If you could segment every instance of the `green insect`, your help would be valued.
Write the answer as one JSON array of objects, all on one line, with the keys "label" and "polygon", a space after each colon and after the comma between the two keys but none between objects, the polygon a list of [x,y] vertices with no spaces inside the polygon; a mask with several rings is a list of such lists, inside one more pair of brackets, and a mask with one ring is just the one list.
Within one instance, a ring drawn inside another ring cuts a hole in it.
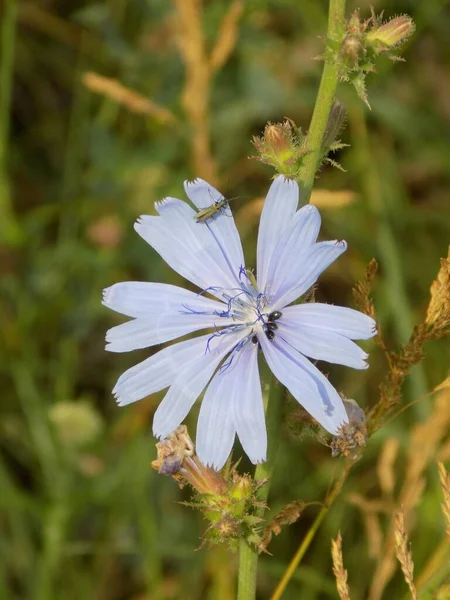
[{"label": "green insect", "polygon": [[234,198],[227,199],[223,198],[221,200],[217,200],[211,205],[205,208],[198,211],[195,216],[196,223],[205,222],[215,217],[225,209],[230,201],[236,199]]}]

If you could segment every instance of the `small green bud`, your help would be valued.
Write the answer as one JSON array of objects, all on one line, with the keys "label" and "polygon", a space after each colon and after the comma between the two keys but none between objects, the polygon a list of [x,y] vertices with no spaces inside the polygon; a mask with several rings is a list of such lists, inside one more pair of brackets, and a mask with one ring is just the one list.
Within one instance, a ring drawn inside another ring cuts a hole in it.
[{"label": "small green bud", "polygon": [[253,484],[252,479],[248,476],[240,476],[236,474],[234,478],[233,484],[230,493],[231,497],[238,500],[245,499],[245,500],[250,498],[253,492]]},{"label": "small green bud", "polygon": [[413,33],[415,29],[415,25],[410,17],[406,15],[402,15],[392,19],[378,27],[375,27],[367,33],[366,40],[369,44],[374,43],[380,43],[386,47],[391,48],[400,44],[407,40]]},{"label": "small green bud", "polygon": [[347,26],[346,28],[348,33],[354,35],[360,35],[363,24],[361,23],[361,19],[359,14],[359,10],[355,10],[347,22]]},{"label": "small green bud", "polygon": [[272,149],[272,151],[278,154],[282,154],[290,149],[292,140],[292,136],[289,128],[286,128],[285,124],[268,124],[265,129],[264,134],[264,139],[268,147]]},{"label": "small green bud", "polygon": [[357,66],[364,52],[364,47],[359,36],[355,35],[347,35],[344,39],[341,45],[340,50],[340,55],[345,64],[347,68],[353,68]]},{"label": "small green bud", "polygon": [[296,175],[301,165],[302,157],[309,152],[304,146],[305,137],[300,130],[291,120],[287,119],[284,123],[268,123],[265,128],[264,133],[262,137],[254,137],[252,142],[256,149],[258,154],[257,159],[274,167],[278,174],[282,174],[288,177],[292,177]]}]

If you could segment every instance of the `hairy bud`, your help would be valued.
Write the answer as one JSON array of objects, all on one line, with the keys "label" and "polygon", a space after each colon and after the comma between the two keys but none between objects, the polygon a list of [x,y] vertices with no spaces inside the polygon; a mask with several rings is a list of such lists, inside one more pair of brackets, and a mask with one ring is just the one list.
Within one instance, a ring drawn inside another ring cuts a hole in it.
[{"label": "hairy bud", "polygon": [[410,17],[406,15],[402,15],[392,19],[378,27],[375,27],[366,34],[366,42],[371,43],[378,42],[389,48],[395,47],[408,39],[413,33],[415,29],[414,23]]}]

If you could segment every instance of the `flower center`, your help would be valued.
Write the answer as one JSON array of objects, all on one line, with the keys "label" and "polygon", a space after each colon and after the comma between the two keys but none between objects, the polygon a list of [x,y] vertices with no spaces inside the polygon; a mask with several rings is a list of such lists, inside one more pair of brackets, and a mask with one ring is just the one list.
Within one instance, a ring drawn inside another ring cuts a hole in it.
[{"label": "flower center", "polygon": [[246,270],[241,268],[239,276],[240,282],[240,287],[232,290],[222,290],[222,299],[228,304],[228,309],[222,312],[220,316],[231,318],[236,321],[236,325],[226,327],[223,332],[230,332],[247,328],[249,336],[254,344],[258,344],[258,335],[264,332],[269,340],[273,340],[278,326],[276,322],[283,314],[279,311],[268,312],[268,301],[264,294],[258,291],[253,276],[251,279]]}]

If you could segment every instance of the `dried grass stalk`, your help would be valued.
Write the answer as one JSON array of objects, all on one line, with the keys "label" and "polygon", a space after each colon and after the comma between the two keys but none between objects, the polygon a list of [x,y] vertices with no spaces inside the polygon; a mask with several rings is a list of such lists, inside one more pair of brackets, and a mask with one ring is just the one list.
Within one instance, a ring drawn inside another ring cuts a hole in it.
[{"label": "dried grass stalk", "polygon": [[395,484],[395,478],[394,469],[396,460],[400,446],[399,440],[394,437],[388,438],[383,446],[377,466],[377,473],[380,485],[384,495],[388,497],[392,497]]},{"label": "dried grass stalk", "polygon": [[405,515],[402,507],[402,509],[396,513],[395,520],[395,544],[396,554],[399,561],[407,584],[410,590],[413,600],[417,600],[417,593],[413,577],[413,570],[414,566],[411,552],[405,527]]},{"label": "dried grass stalk", "polygon": [[333,565],[333,572],[335,576],[338,593],[341,600],[350,600],[349,590],[347,582],[347,570],[344,570],[342,548],[342,539],[340,530],[336,539],[337,540],[332,540],[332,545],[331,550]]},{"label": "dried grass stalk", "polygon": [[287,504],[274,518],[267,526],[264,533],[261,541],[259,545],[259,552],[267,552],[267,548],[272,539],[273,535],[280,535],[283,526],[290,525],[296,522],[300,517],[304,509],[308,506],[316,503],[306,503],[302,501],[294,501],[294,502]]},{"label": "dried grass stalk", "polygon": [[[434,463],[440,444],[447,434],[450,423],[450,413],[448,409],[450,397],[450,388],[445,388],[436,395],[433,410],[426,421],[415,426],[412,431],[408,445],[408,459],[405,478],[398,497],[398,505],[402,506],[405,514],[409,515],[417,505],[423,493],[425,482],[425,473],[429,463]],[[376,566],[368,598],[372,600],[380,600],[387,584],[395,572],[395,539],[396,521],[392,519],[389,531],[386,537],[380,560]]]},{"label": "dried grass stalk", "polygon": [[126,87],[116,79],[108,78],[93,72],[87,72],[83,74],[82,81],[83,85],[92,91],[101,94],[122,105],[134,113],[152,116],[162,122],[174,122],[176,117],[168,110],[158,105],[138,92]]},{"label": "dried grass stalk", "polygon": [[448,327],[450,320],[450,246],[447,258],[441,258],[441,266],[436,279],[431,285],[430,292],[431,297],[427,312],[426,322],[428,325],[439,323],[440,327]]},{"label": "dried grass stalk", "polygon": [[221,68],[228,59],[236,44],[239,21],[242,15],[244,7],[244,0],[234,0],[230,5],[226,14],[223,19],[217,40],[211,54],[209,63],[211,71],[215,72]]},{"label": "dried grass stalk", "polygon": [[447,471],[443,463],[439,462],[438,464],[439,474],[443,495],[443,500],[442,507],[443,511],[446,521],[446,534],[450,539],[450,476]]},{"label": "dried grass stalk", "polygon": [[209,109],[211,81],[211,71],[206,49],[205,37],[202,27],[202,3],[198,0],[173,0],[176,8],[176,38],[185,68],[185,82],[182,97],[182,102],[187,118],[192,130],[190,142],[192,150],[193,169],[196,174],[214,185],[218,183],[217,169],[211,153],[210,142],[210,114]]}]

